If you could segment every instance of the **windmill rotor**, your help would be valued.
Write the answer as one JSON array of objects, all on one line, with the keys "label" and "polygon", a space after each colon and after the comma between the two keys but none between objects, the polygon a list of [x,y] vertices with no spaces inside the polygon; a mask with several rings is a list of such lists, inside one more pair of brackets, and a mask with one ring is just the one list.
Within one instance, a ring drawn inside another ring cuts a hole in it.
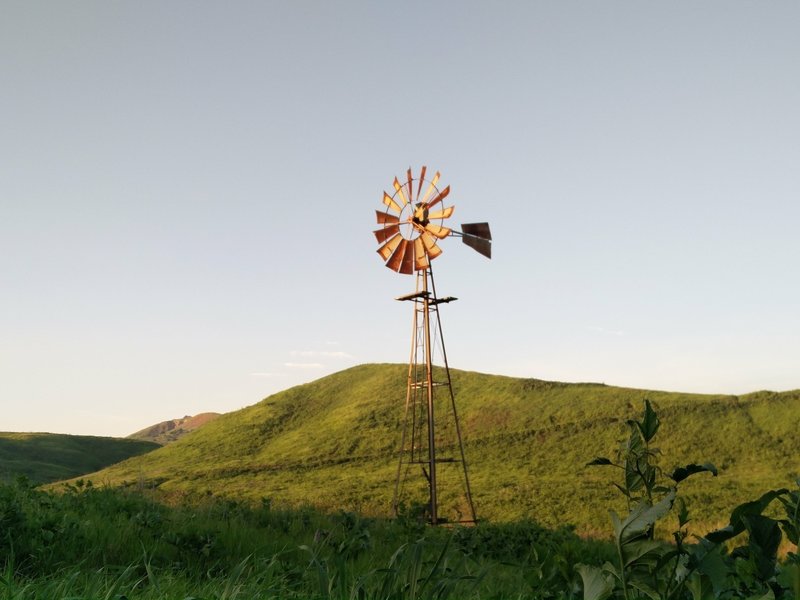
[{"label": "windmill rotor", "polygon": [[438,185],[440,174],[438,170],[430,180],[426,179],[427,167],[423,166],[417,178],[409,167],[403,181],[395,177],[392,184],[395,193],[383,192],[384,210],[376,210],[377,224],[382,227],[373,232],[380,246],[377,251],[388,268],[403,274],[409,274],[429,268],[431,261],[442,254],[438,242],[452,235],[462,238],[463,242],[485,256],[491,259],[491,236],[488,223],[463,224],[460,232],[444,224],[453,214],[456,207],[445,203],[450,193],[450,185],[440,189]]}]

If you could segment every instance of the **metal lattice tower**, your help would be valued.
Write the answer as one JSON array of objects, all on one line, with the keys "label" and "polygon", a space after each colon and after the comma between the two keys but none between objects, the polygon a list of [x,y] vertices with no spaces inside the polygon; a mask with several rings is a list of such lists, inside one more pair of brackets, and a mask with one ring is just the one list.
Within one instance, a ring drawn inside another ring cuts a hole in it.
[{"label": "metal lattice tower", "polygon": [[[380,245],[378,251],[388,268],[403,274],[416,274],[416,291],[397,299],[414,303],[411,352],[409,363],[405,412],[393,505],[396,512],[405,504],[405,496],[418,498],[427,489],[426,511],[429,522],[434,525],[450,522],[476,523],[476,516],[470,486],[460,427],[441,325],[439,305],[455,301],[454,297],[437,297],[430,261],[442,254],[437,242],[449,236],[461,237],[463,242],[485,256],[491,259],[491,235],[488,223],[461,224],[461,232],[444,226],[443,222],[453,214],[454,206],[443,206],[451,187],[439,190],[437,183],[441,174],[437,173],[430,181],[425,179],[426,169],[423,165],[419,178],[415,179],[410,168],[405,181],[393,180],[394,194],[383,193],[384,211],[376,211],[377,221],[383,227],[374,233]],[[420,468],[423,478],[411,479],[410,474],[415,465]],[[434,355],[441,356],[441,364],[435,364]]]},{"label": "metal lattice tower", "polygon": [[[437,298],[431,267],[417,272],[417,292],[397,299],[414,302],[414,309],[404,422],[393,504],[396,514],[400,507],[405,481],[412,465],[418,465],[427,481],[429,494],[427,508],[429,522],[434,525],[445,522],[475,523],[477,519],[472,498],[467,466],[441,324],[439,306],[457,299],[452,297]],[[443,468],[457,469],[455,475],[460,481],[453,491],[463,493],[463,499],[453,507],[457,518],[440,517],[440,473]],[[440,368],[433,365],[437,341],[443,364]]]}]

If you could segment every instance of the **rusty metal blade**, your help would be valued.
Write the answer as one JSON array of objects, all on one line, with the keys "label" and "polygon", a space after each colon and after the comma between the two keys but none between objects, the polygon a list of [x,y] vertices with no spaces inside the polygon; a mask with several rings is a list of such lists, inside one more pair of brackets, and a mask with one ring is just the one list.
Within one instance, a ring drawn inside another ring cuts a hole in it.
[{"label": "rusty metal blade", "polygon": [[440,239],[444,239],[446,237],[451,233],[451,229],[437,225],[433,223],[428,223],[425,227],[426,231],[430,233]]},{"label": "rusty metal blade", "polygon": [[432,260],[440,255],[442,251],[436,243],[436,239],[428,232],[424,232],[420,237],[422,240],[426,253],[429,259]]},{"label": "rusty metal blade", "polygon": [[464,234],[470,235],[488,240],[492,240],[489,224],[485,222],[480,223],[476,223],[462,224],[461,227]]},{"label": "rusty metal blade", "polygon": [[409,202],[413,203],[413,181],[411,168],[409,168],[407,172],[407,186],[409,197]]},{"label": "rusty metal blade", "polygon": [[383,229],[377,230],[373,232],[378,242],[378,243],[382,244],[395,234],[399,232],[399,224],[389,225]]},{"label": "rusty metal blade", "polygon": [[377,251],[381,256],[384,260],[388,260],[403,239],[401,233],[396,233],[393,237],[388,240],[384,245],[380,247]]},{"label": "rusty metal blade", "polygon": [[386,225],[399,223],[399,217],[397,216],[391,215],[383,211],[376,210],[377,223]]},{"label": "rusty metal blade", "polygon": [[402,261],[399,270],[400,273],[405,274],[412,274],[414,270],[414,243],[408,241],[404,252]]},{"label": "rusty metal blade", "polygon": [[454,206],[450,206],[438,211],[430,212],[428,216],[429,220],[438,219],[443,219],[448,218],[452,215],[454,210]]},{"label": "rusty metal blade", "polygon": [[421,168],[421,171],[418,184],[417,197],[419,199],[421,192],[422,186],[425,179],[426,170],[426,166],[424,164]]},{"label": "rusty metal blade", "polygon": [[403,191],[403,188],[400,183],[396,176],[393,182],[394,187],[402,202],[402,207],[404,207],[409,203]]},{"label": "rusty metal blade", "polygon": [[388,193],[384,192],[383,203],[391,210],[395,211],[398,215],[401,213],[402,209],[394,200]]},{"label": "rusty metal blade", "polygon": [[421,236],[414,240],[415,268],[417,270],[422,270],[428,267],[430,263],[428,259],[426,250]]},{"label": "rusty metal blade", "polygon": [[401,236],[399,244],[389,259],[386,265],[389,268],[395,271],[399,271],[409,242]]},{"label": "rusty metal blade", "polygon": [[437,171],[433,179],[430,183],[421,201],[423,203],[425,203],[433,190],[437,189],[436,185],[440,177],[440,173]]},{"label": "rusty metal blade", "polygon": [[491,240],[471,235],[463,235],[462,238],[463,243],[469,246],[484,256],[491,259]]},{"label": "rusty metal blade", "polygon": [[450,191],[450,187],[449,185],[444,189],[428,204],[428,208],[431,208],[440,202],[446,197],[447,197]]}]

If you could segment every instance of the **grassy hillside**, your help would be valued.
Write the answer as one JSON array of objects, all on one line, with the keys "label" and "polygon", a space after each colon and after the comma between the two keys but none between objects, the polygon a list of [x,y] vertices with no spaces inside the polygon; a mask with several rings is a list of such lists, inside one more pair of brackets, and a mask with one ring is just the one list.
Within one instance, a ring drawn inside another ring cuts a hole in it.
[{"label": "grassy hillside", "polygon": [[[682,483],[682,495],[688,500],[694,521],[716,526],[735,505],[770,488],[789,485],[800,472],[800,440],[795,431],[800,415],[800,392],[759,392],[745,396],[701,395],[624,389],[597,384],[566,384],[457,371],[452,371],[478,518],[501,521],[531,518],[549,526],[573,522],[581,533],[607,532],[608,508],[624,509],[610,480],[617,475],[608,468],[584,467],[594,456],[612,456],[626,434],[625,420],[640,414],[644,397],[652,400],[663,422],[656,441],[662,452],[661,465],[666,469],[693,462],[713,461],[720,469],[719,477],[699,476]],[[405,398],[406,365],[363,365],[278,393],[251,407],[225,415],[173,444],[91,475],[94,482],[156,487],[174,496],[210,494],[259,501],[262,497],[284,505],[312,504],[324,510],[354,510],[369,514],[389,514],[397,464],[395,456]]]},{"label": "grassy hillside", "polygon": [[214,420],[220,416],[219,413],[209,412],[191,416],[187,416],[177,419],[173,419],[156,424],[141,430],[126,437],[132,439],[150,441],[162,445],[173,442],[194,430]]},{"label": "grassy hillside", "polygon": [[44,483],[71,478],[96,471],[119,461],[151,451],[160,446],[150,442],[112,438],[43,433],[0,433],[0,481],[10,481],[20,475],[24,475],[33,483]]}]

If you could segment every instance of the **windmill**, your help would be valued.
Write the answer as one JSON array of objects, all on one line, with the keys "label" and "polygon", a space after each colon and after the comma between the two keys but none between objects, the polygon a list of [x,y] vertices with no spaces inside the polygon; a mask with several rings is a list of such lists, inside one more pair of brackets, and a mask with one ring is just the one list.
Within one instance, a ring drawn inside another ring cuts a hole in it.
[{"label": "windmill", "polygon": [[[457,299],[437,296],[431,262],[443,253],[437,242],[449,237],[460,237],[464,243],[486,257],[491,259],[491,235],[488,223],[461,224],[461,231],[443,225],[454,213],[454,206],[446,203],[451,187],[438,188],[440,172],[426,180],[427,168],[423,166],[417,178],[409,167],[403,182],[396,177],[393,182],[394,193],[383,193],[384,210],[376,210],[377,222],[381,228],[373,232],[380,246],[377,251],[389,268],[402,274],[416,274],[416,290],[396,300],[413,302],[412,340],[409,364],[404,419],[393,504],[396,514],[403,503],[411,468],[419,467],[427,485],[421,485],[418,478],[416,491],[427,488],[426,512],[429,522],[434,525],[446,522],[475,523],[476,517],[441,325],[439,306]],[[444,366],[435,366],[433,356],[438,347]],[[444,516],[443,504],[455,518]]]}]

